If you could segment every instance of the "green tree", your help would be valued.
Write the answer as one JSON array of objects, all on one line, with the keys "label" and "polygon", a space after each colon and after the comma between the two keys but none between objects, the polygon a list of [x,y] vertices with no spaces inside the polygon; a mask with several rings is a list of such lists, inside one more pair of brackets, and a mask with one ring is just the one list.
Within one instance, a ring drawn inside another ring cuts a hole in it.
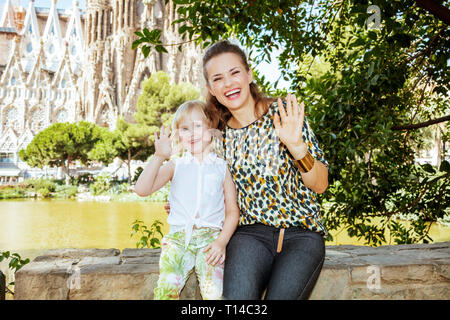
[{"label": "green tree", "polygon": [[[429,242],[427,222],[442,218],[450,204],[450,175],[448,162],[444,161],[438,168],[417,165],[414,161],[414,148],[424,137],[418,129],[450,119],[449,93],[450,73],[447,64],[450,57],[450,32],[445,15],[440,14],[450,2],[440,1],[440,12],[426,6],[427,1],[359,1],[355,0],[333,1],[251,1],[217,0],[210,1],[174,0],[180,18],[173,23],[185,41],[195,41],[204,47],[223,38],[235,37],[248,48],[255,64],[274,59],[273,53],[275,49],[282,51],[277,57],[284,79],[292,81],[291,90],[305,103],[311,124],[330,162],[329,177],[330,186],[320,199],[324,204],[324,218],[329,231],[345,225],[350,236],[364,238],[369,245],[377,245],[385,240],[385,230],[390,230],[395,243]],[[152,38],[145,31],[136,33],[135,48],[141,45],[143,53],[147,55],[152,47],[175,44],[161,44],[156,32],[151,31]],[[407,228],[399,227],[393,216],[412,214],[418,218]],[[370,18],[378,14],[380,25],[370,25]],[[266,92],[277,92],[260,78]],[[380,12],[368,13],[369,5],[376,5]],[[375,217],[381,221],[377,226],[372,224]]]},{"label": "green tree", "polygon": [[74,161],[79,161],[83,164],[89,163],[88,153],[100,138],[95,124],[84,121],[77,123],[57,123],[48,127],[37,134],[26,148],[19,151],[19,157],[33,167],[37,167],[42,168],[47,165],[51,167],[61,167],[66,176],[66,184],[69,184],[70,179],[69,172],[69,168]]},{"label": "green tree", "polygon": [[118,157],[127,165],[128,171],[128,183],[131,184],[131,160],[138,160],[145,161],[150,155],[154,153],[153,140],[153,131],[151,127],[138,124],[130,124],[123,119],[119,118],[117,122],[117,130],[119,133],[119,139],[115,144]]},{"label": "green tree", "polygon": [[101,162],[106,166],[113,162],[116,157],[126,164],[128,169],[128,183],[131,183],[131,162],[134,160],[146,160],[153,151],[152,144],[153,144],[151,136],[153,132],[150,127],[138,124],[132,124],[127,122],[123,119],[119,118],[116,124],[116,128],[113,132],[106,128],[100,128],[100,137],[101,137],[90,151],[88,156],[91,160]]},{"label": "green tree", "polygon": [[108,128],[102,127],[97,127],[98,133],[100,138],[95,144],[88,154],[88,158],[93,161],[101,162],[103,165],[107,166],[114,161],[118,154],[117,148],[121,145],[119,143],[121,138],[119,130],[110,131]]},{"label": "green tree", "polygon": [[138,124],[149,126],[152,132],[159,130],[161,125],[170,126],[173,115],[176,110],[183,102],[199,98],[199,90],[190,83],[185,83],[173,84],[169,75],[161,70],[149,76],[151,77],[142,83],[142,92],[138,99],[137,106],[137,110],[134,117]]}]

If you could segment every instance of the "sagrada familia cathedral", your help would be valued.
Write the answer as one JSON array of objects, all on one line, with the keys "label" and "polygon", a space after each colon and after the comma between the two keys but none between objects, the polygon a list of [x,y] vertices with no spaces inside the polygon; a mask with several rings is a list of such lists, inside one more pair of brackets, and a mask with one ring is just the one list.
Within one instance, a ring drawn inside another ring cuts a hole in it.
[{"label": "sagrada familia cathedral", "polygon": [[[181,53],[176,45],[167,47],[168,53],[152,52],[146,59],[139,50],[131,50],[131,44],[137,38],[133,32],[143,28],[162,29],[162,43],[171,44],[183,42],[172,22],[179,18],[171,0],[166,4],[164,0],[87,0],[85,10],[80,9],[78,1],[74,0],[72,7],[65,10],[57,9],[57,0],[51,0],[50,8],[35,7],[34,0],[30,0],[26,9],[18,5],[19,0],[6,0],[0,19],[0,163],[13,165],[20,171],[21,162],[17,152],[28,145],[37,132],[57,122],[74,122],[82,120],[113,128],[118,116],[131,120],[140,91],[141,82],[157,71],[162,70],[170,74],[174,82],[190,82],[200,88],[203,84],[201,69],[201,50],[193,43],[183,44]],[[12,181],[14,174],[8,177],[0,172],[0,182]]]}]

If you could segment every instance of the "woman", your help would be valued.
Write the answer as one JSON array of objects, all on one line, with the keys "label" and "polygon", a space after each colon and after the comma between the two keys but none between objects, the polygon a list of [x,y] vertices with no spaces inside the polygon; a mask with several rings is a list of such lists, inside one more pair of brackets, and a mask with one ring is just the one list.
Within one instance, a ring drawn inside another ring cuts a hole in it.
[{"label": "woman", "polygon": [[207,104],[221,115],[224,134],[225,156],[238,192],[238,202],[241,211],[240,224],[227,246],[224,276],[224,298],[229,299],[260,299],[266,288],[265,299],[306,299],[312,290],[323,265],[325,250],[323,236],[327,233],[320,221],[320,212],[315,193],[323,193],[328,185],[328,164],[304,115],[304,103],[298,106],[295,96],[289,94],[284,103],[263,97],[253,82],[252,71],[248,65],[245,53],[237,46],[225,41],[212,45],[203,56],[203,71],[208,91]]},{"label": "woman", "polygon": [[240,214],[239,225],[227,246],[225,263],[223,295],[225,299],[261,299],[265,291],[265,299],[307,299],[315,284],[324,262],[325,250],[323,236],[327,233],[321,222],[320,210],[315,193],[324,193],[328,185],[328,164],[304,115],[304,104],[298,105],[295,96],[288,95],[285,102],[262,96],[253,80],[252,73],[245,54],[239,47],[226,41],[221,41],[208,48],[203,58],[203,71],[208,91],[207,103],[209,108],[220,115],[224,141],[224,157],[227,162],[236,187]]}]

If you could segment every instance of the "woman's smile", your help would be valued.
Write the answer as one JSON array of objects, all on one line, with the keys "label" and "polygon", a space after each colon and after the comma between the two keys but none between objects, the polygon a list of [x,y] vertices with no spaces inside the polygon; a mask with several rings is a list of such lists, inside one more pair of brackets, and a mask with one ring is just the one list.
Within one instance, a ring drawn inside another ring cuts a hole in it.
[{"label": "woman's smile", "polygon": [[230,100],[234,100],[240,97],[240,92],[242,91],[238,88],[237,88],[230,90],[226,92],[225,93],[225,97]]}]

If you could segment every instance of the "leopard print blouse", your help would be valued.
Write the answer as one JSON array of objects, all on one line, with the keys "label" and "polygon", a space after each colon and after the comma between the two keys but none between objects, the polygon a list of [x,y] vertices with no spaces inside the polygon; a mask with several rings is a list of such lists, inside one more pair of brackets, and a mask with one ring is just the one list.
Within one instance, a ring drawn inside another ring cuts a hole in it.
[{"label": "leopard print blouse", "polygon": [[[266,114],[246,127],[235,129],[227,126],[223,133],[223,152],[236,186],[238,197],[238,204],[241,210],[240,225],[246,225],[260,223],[278,228],[301,227],[314,231],[326,236],[327,232],[321,221],[320,207],[317,202],[316,193],[309,189],[303,184],[300,172],[293,164],[293,159],[286,147],[280,142],[273,125],[273,116],[278,110],[278,106],[275,101],[270,106]],[[302,135],[312,156],[328,167],[328,163],[305,116]]]}]

